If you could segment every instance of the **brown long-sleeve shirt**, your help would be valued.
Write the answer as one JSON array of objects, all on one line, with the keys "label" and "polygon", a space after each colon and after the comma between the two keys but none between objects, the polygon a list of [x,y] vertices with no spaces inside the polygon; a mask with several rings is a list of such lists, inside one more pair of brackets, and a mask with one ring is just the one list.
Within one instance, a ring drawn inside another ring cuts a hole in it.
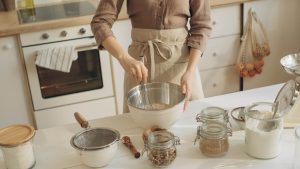
[{"label": "brown long-sleeve shirt", "polygon": [[[187,45],[191,47],[199,49],[203,52],[206,46],[206,44],[211,32],[211,22],[209,0],[127,0],[127,12],[134,28],[157,29],[166,29],[183,28],[187,26],[188,19],[190,18],[189,22],[190,26],[189,33],[190,35],[187,40]],[[117,19],[124,0],[101,0],[101,1],[91,23],[91,27],[96,39],[99,48],[102,49],[102,43],[108,36],[113,36],[113,32],[111,30],[113,24]]]}]

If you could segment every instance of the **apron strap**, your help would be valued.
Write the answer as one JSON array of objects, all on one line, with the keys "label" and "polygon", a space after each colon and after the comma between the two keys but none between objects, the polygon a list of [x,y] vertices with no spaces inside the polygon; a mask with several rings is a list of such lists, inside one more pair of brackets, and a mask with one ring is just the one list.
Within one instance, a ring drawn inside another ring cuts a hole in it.
[{"label": "apron strap", "polygon": [[[185,41],[181,42],[164,42],[158,39],[153,39],[155,40],[149,40],[146,42],[141,42],[133,41],[133,45],[137,45],[142,47],[141,51],[140,56],[145,56],[145,51],[147,47],[149,48],[150,62],[151,71],[150,74],[150,81],[151,83],[154,79],[155,71],[155,49],[157,52],[159,57],[160,57],[165,60],[166,60],[170,59],[173,53],[173,49],[170,47],[176,45],[181,45],[185,43]],[[162,47],[167,49],[168,51],[168,56],[166,56],[162,53],[160,48],[162,48]],[[147,63],[148,62],[146,58],[144,58],[145,63]]]}]

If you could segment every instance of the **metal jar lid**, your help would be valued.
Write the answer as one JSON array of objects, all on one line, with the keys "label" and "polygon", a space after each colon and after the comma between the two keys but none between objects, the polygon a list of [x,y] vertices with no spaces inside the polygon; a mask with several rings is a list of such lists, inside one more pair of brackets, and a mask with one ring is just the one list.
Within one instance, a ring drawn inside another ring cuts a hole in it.
[{"label": "metal jar lid", "polygon": [[146,142],[146,147],[152,149],[152,148],[157,149],[167,149],[176,145],[180,144],[180,142],[179,138],[172,133],[166,130],[161,130],[159,131],[155,131],[150,133]]},{"label": "metal jar lid", "polygon": [[71,138],[71,145],[75,148],[81,150],[87,151],[92,150],[97,150],[106,148],[116,143],[120,138],[120,133],[116,130],[108,128],[90,128],[92,129],[87,129],[75,135]]},{"label": "metal jar lid", "polygon": [[208,107],[204,109],[198,114],[197,114],[196,118],[197,122],[204,122],[208,120],[215,120],[220,119],[220,118],[225,120],[226,122],[230,119],[228,119],[228,115],[226,111],[226,110],[223,109],[219,107]]},{"label": "metal jar lid", "polygon": [[293,106],[299,94],[299,84],[297,81],[293,80],[288,80],[283,86],[278,93],[274,102],[273,109],[274,113],[281,117],[282,116],[288,113]]},{"label": "metal jar lid", "polygon": [[198,127],[197,134],[197,138],[204,137],[208,139],[220,139],[227,138],[227,136],[231,136],[232,134],[232,132],[230,128],[229,128],[224,124],[217,122],[210,122]]},{"label": "metal jar lid", "polygon": [[17,146],[24,143],[28,142],[35,134],[35,130],[32,126],[26,125],[13,125],[0,129],[0,146],[11,147]]}]

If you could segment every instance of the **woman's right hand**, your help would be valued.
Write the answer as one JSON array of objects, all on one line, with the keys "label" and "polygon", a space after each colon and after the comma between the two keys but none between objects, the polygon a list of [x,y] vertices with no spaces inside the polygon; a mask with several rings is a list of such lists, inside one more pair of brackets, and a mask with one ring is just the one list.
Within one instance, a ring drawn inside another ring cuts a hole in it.
[{"label": "woman's right hand", "polygon": [[119,61],[120,63],[126,72],[132,76],[136,81],[138,83],[142,82],[147,83],[148,71],[148,70],[144,64],[144,63],[133,58],[129,55],[125,55],[121,57],[120,56]]}]

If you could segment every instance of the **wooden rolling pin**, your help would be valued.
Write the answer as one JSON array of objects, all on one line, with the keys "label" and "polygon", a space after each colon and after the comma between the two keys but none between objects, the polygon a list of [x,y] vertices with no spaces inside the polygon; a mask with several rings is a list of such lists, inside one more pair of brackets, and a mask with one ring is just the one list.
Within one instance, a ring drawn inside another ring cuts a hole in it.
[{"label": "wooden rolling pin", "polygon": [[121,140],[124,145],[129,148],[132,153],[133,154],[135,158],[139,158],[140,157],[140,153],[137,151],[135,147],[132,143],[130,139],[131,138],[127,136],[123,136]]}]

